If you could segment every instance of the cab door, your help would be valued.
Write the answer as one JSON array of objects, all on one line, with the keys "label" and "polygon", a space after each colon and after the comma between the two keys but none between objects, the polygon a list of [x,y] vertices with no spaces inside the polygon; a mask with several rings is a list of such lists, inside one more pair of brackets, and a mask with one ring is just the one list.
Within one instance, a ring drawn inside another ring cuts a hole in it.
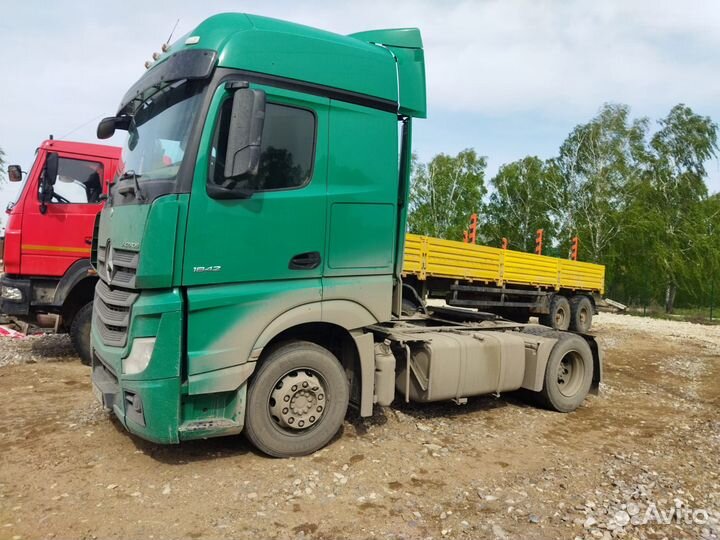
[{"label": "cab door", "polygon": [[76,260],[89,257],[94,219],[101,207],[100,197],[107,183],[106,174],[110,174],[110,163],[104,158],[99,158],[59,151],[58,175],[54,187],[54,195],[42,213],[36,186],[33,193],[28,192],[23,223],[21,250],[21,272],[26,275],[49,276],[62,276]]},{"label": "cab door", "polygon": [[244,362],[260,332],[279,316],[295,308],[319,302],[322,297],[322,273],[326,247],[326,209],[328,99],[272,87],[256,86],[266,91],[266,106],[259,171],[253,180],[254,190],[250,197],[242,199],[213,199],[207,192],[208,182],[222,183],[232,96],[222,85],[215,92],[201,139],[189,205],[181,283],[187,287],[188,309],[188,369],[192,386],[192,375]]},{"label": "cab door", "polygon": [[222,87],[216,91],[211,109],[218,112],[207,123],[202,139],[190,203],[183,273],[183,285],[192,285],[287,280],[303,280],[320,278],[325,250],[327,121],[329,99],[264,86],[267,98],[260,165],[256,181],[256,190],[246,199],[213,199],[207,194],[206,184],[223,174],[227,131],[232,95]]}]

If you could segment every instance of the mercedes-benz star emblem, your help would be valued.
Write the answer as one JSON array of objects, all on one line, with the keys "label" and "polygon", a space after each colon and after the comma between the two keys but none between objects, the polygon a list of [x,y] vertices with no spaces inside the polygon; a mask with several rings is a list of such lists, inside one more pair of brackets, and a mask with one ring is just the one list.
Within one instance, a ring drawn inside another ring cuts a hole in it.
[{"label": "mercedes-benz star emblem", "polygon": [[114,268],[113,263],[113,253],[109,240],[106,246],[106,265],[108,277],[109,280],[112,280]]}]

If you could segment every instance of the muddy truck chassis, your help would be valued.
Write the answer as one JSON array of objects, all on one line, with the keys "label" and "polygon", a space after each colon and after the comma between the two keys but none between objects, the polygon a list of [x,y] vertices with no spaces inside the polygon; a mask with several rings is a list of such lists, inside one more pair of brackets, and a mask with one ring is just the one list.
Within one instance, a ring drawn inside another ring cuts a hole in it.
[{"label": "muddy truck chassis", "polygon": [[112,185],[92,243],[97,274],[91,334],[93,388],[99,401],[134,435],[161,444],[243,433],[259,450],[277,457],[307,455],[330,443],[342,426],[350,403],[365,417],[371,416],[375,405],[390,406],[398,396],[412,402],[465,401],[468,397],[526,389],[545,406],[560,412],[572,412],[601,381],[601,354],[592,336],[502,320],[495,315],[454,308],[435,308],[408,318],[403,315],[403,256],[406,237],[413,119],[426,117],[424,53],[418,29],[375,30],[344,36],[290,23],[246,14],[222,14],[211,17],[167,48],[123,97],[115,115],[99,122],[98,137],[107,139],[117,130],[129,131],[121,156],[125,169]]}]

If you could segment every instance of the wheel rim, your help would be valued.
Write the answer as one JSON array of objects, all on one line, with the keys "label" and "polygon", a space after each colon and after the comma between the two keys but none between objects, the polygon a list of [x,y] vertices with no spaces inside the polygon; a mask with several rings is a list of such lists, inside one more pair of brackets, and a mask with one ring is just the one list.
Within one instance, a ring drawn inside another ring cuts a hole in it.
[{"label": "wheel rim", "polygon": [[286,432],[297,434],[318,424],[325,414],[327,402],[327,394],[325,382],[321,375],[309,368],[302,368],[293,370],[280,377],[274,386],[268,400],[268,408],[270,415],[277,427]]},{"label": "wheel rim", "polygon": [[562,359],[558,367],[557,378],[557,382],[558,388],[561,394],[566,397],[573,397],[578,391],[581,386],[584,375],[584,369],[585,367],[580,354],[575,351],[569,351]]},{"label": "wheel rim", "polygon": [[559,307],[556,311],[555,316],[555,327],[558,328],[563,328],[566,320],[567,315],[566,311],[563,307]]}]

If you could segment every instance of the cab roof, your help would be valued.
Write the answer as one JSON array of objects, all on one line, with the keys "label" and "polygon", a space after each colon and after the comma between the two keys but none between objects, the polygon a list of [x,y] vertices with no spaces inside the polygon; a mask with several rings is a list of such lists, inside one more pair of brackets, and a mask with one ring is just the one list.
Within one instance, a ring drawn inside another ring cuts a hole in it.
[{"label": "cab roof", "polygon": [[375,98],[394,104],[399,113],[420,117],[426,117],[425,78],[424,57],[419,29],[410,28],[369,31],[346,36],[298,24],[260,16],[240,13],[224,13],[210,17],[201,23],[191,32],[176,41],[158,63],[180,50],[195,48],[214,50],[218,55],[218,66],[274,76]]},{"label": "cab roof", "polygon": [[72,152],[70,153],[84,154],[111,159],[120,159],[121,155],[121,148],[112,146],[88,143],[51,139],[41,142],[40,148],[49,151]]}]

